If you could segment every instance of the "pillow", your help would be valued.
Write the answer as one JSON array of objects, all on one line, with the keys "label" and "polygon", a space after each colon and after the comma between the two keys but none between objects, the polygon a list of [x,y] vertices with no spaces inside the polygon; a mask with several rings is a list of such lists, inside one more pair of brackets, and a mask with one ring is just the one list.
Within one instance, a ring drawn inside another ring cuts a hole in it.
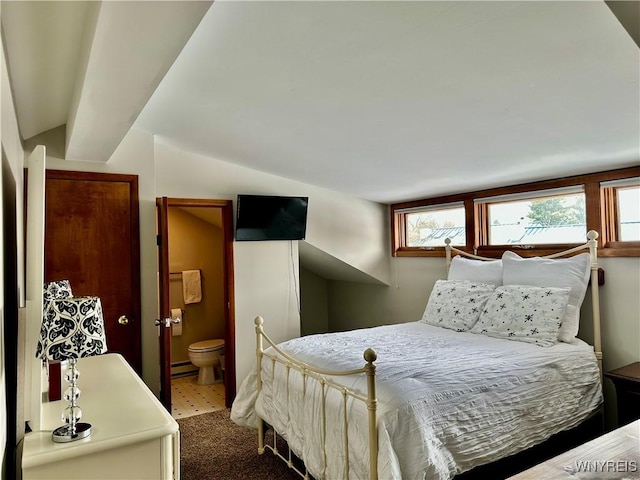
[{"label": "pillow", "polygon": [[590,276],[590,256],[587,252],[569,258],[553,259],[544,259],[539,257],[529,258],[522,258],[513,252],[508,251],[503,254],[503,285],[529,285],[543,287],[570,287],[569,300],[558,336],[559,341],[571,343],[578,333],[579,325],[580,308],[584,299]]},{"label": "pillow", "polygon": [[493,285],[464,281],[437,280],[431,293],[421,321],[425,323],[458,331],[467,331],[476,323],[487,300],[495,288]]},{"label": "pillow", "polygon": [[533,343],[542,346],[550,346],[556,344],[558,340],[558,334],[568,302],[570,289],[566,288],[538,287],[519,285],[498,286],[487,302],[478,321],[471,329],[471,333],[478,333],[494,337]]},{"label": "pillow", "polygon": [[448,280],[464,280],[499,286],[503,284],[503,269],[501,260],[489,261],[476,260],[470,259],[457,255],[452,260],[448,275]]}]

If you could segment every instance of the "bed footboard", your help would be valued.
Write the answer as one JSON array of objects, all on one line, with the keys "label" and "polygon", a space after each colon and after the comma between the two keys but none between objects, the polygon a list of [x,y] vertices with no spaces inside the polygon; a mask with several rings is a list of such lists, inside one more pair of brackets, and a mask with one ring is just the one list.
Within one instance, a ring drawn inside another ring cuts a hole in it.
[{"label": "bed footboard", "polygon": [[[265,357],[285,368],[287,373],[287,389],[289,388],[288,379],[291,368],[300,373],[303,384],[303,390],[306,390],[307,380],[317,382],[323,391],[321,408],[322,444],[324,463],[322,478],[326,477],[326,472],[328,461],[326,450],[326,430],[327,426],[326,409],[326,397],[325,392],[329,389],[334,389],[342,395],[342,408],[344,451],[344,470],[343,478],[348,479],[350,466],[349,457],[349,440],[348,427],[349,423],[347,401],[349,397],[364,403],[368,411],[369,480],[377,480],[378,476],[377,468],[378,446],[376,385],[375,376],[377,354],[372,348],[366,349],[363,356],[366,363],[362,368],[344,371],[333,371],[314,367],[291,356],[280,349],[265,333],[263,328],[264,320],[259,315],[255,318],[256,340],[257,374],[257,391],[259,396],[263,388],[262,363]],[[258,453],[263,454],[267,448],[288,464],[288,466],[304,478],[309,479],[309,474],[305,468],[304,472],[298,469],[293,462],[291,448],[288,448],[288,456],[284,457],[279,451],[276,445],[276,432],[274,432],[274,446],[264,444],[265,434],[264,420],[258,417]],[[326,377],[345,376],[349,375],[366,375],[367,385],[367,392],[365,396],[350,390]],[[277,353],[265,352],[263,348],[263,339]]]}]

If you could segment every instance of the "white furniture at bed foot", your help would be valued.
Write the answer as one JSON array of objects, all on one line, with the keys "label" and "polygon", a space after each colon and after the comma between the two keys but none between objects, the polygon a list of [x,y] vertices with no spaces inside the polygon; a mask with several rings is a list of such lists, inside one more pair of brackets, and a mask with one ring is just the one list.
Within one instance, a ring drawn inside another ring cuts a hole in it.
[{"label": "white furniture at bed foot", "polygon": [[624,480],[640,478],[640,419],[632,423],[617,429],[544,462],[510,478],[509,480],[524,480],[555,479],[559,480],[594,479]]},{"label": "white furniture at bed foot", "polygon": [[88,438],[68,443],[54,443],[51,438],[51,430],[60,425],[60,415],[67,402],[63,400],[43,404],[42,431],[28,433],[24,439],[22,459],[23,480],[41,479],[114,480],[128,479],[145,480],[179,480],[179,432],[177,423],[133,370],[119,354],[107,354],[99,356],[84,358],[77,361],[81,377],[82,396],[79,403],[83,410],[83,419],[92,424],[92,434]]}]

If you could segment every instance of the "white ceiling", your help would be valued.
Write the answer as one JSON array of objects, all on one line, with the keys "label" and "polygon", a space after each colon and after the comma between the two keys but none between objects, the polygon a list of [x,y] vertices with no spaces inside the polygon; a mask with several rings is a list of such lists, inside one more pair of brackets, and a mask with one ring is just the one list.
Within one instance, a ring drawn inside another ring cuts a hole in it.
[{"label": "white ceiling", "polygon": [[[106,161],[130,126],[156,134],[157,141],[214,158],[385,203],[635,165],[640,162],[640,50],[603,1],[558,1],[276,2],[254,1],[178,2],[103,2],[100,8],[80,2],[2,2],[3,29],[20,127],[24,138],[67,123],[67,157]],[[105,119],[94,126],[92,118]]]}]

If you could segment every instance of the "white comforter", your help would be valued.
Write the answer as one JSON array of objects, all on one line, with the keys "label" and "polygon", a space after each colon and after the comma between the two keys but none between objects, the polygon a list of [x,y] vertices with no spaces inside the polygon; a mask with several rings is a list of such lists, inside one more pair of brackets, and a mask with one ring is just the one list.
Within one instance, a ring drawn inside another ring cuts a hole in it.
[{"label": "white comforter", "polygon": [[[283,343],[281,349],[313,365],[333,369],[352,369],[364,366],[363,351],[370,346],[377,351],[378,434],[379,444],[378,470],[380,480],[446,479],[475,466],[496,460],[543,441],[554,433],[573,427],[589,416],[602,401],[598,367],[592,347],[578,340],[572,344],[561,343],[550,347],[493,338],[471,333],[460,333],[419,322],[413,322],[353,331],[303,337]],[[314,477],[323,478],[324,457],[321,442],[320,388],[307,383],[306,397],[302,398],[299,377],[292,369],[289,381],[291,392],[287,397],[285,368],[273,368],[272,361],[263,361],[262,373],[265,383],[259,399],[256,394],[256,375],[254,370],[241,384],[230,416],[237,424],[256,427],[256,413],[283,435]],[[343,478],[344,447],[341,395],[329,394],[326,478],[331,479]],[[349,422],[350,478],[368,478],[368,459],[366,408],[358,402],[350,402],[349,408],[354,418]],[[364,394],[366,389],[364,378],[346,377],[342,382]]]}]

